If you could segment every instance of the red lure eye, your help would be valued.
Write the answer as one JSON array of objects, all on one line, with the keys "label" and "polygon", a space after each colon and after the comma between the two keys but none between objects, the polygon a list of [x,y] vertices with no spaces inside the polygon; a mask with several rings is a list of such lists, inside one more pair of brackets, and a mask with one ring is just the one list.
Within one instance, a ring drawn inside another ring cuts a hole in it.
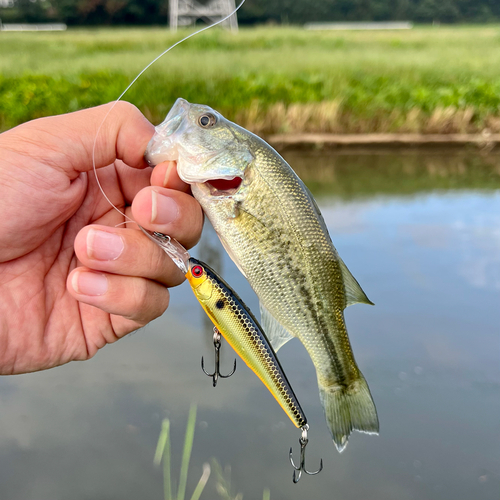
[{"label": "red lure eye", "polygon": [[203,269],[201,266],[197,265],[192,268],[192,275],[195,277],[200,277],[203,273]]}]

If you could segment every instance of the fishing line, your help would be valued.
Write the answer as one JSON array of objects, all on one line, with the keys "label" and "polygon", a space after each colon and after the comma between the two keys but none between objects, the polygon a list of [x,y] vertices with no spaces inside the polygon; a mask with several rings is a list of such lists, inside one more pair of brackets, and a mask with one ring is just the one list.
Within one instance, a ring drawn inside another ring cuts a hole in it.
[{"label": "fishing line", "polygon": [[137,75],[122,93],[116,100],[106,114],[98,128],[94,142],[92,152],[92,164],[97,184],[104,197],[113,208],[131,222],[136,222],[129,217],[114,205],[104,191],[98,177],[95,159],[95,153],[97,142],[101,129],[109,115],[116,105],[123,97],[126,93],[147,70],[161,58],[171,50],[188,39],[220,24],[227,20],[239,10],[245,2],[247,0],[242,0],[240,4],[229,14],[225,17],[218,21],[195,32],[190,34],[172,45],[160,54],[137,74]]}]

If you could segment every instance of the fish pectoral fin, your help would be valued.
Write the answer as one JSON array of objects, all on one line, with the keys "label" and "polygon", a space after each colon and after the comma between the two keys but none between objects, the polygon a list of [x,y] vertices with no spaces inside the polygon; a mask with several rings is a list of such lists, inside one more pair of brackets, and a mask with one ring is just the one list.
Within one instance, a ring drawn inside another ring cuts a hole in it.
[{"label": "fish pectoral fin", "polygon": [[237,254],[235,254],[224,238],[220,235],[218,235],[220,241],[223,247],[231,259],[245,278],[247,279],[247,278],[246,274],[242,268],[238,259],[237,258]]},{"label": "fish pectoral fin", "polygon": [[374,303],[370,301],[363,290],[340,257],[338,257],[338,262],[339,262],[343,278],[345,291],[346,303],[346,307],[358,303],[363,303],[371,305],[374,305]]},{"label": "fish pectoral fin", "polygon": [[260,302],[261,324],[263,330],[276,353],[286,343],[293,338],[293,335],[280,324]]}]

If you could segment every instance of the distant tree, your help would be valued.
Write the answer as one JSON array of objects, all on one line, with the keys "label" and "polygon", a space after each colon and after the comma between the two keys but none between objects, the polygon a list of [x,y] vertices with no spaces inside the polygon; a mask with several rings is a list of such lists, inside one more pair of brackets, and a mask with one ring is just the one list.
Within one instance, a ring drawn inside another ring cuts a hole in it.
[{"label": "distant tree", "polygon": [[[302,24],[315,21],[357,21],[408,20],[425,23],[436,22],[446,23],[463,22],[489,22],[500,21],[500,0],[247,0],[238,14],[240,24],[261,24],[265,23],[292,24]],[[14,7],[0,9],[0,17],[9,21],[28,22],[59,21],[71,24],[166,24],[168,20],[168,0],[14,0]],[[197,0],[204,3],[209,0]]]},{"label": "distant tree", "polygon": [[30,0],[17,0],[13,3],[16,10],[23,18],[27,22],[35,23],[45,19],[48,17],[48,10],[50,9],[51,5],[48,0],[39,0],[34,2]]},{"label": "distant tree", "polygon": [[78,0],[51,0],[52,5],[55,10],[57,19],[62,22],[65,22],[71,25],[75,24],[79,24],[82,22],[82,18],[78,10]]},{"label": "distant tree", "polygon": [[421,0],[415,3],[412,19],[416,21],[425,23],[434,22],[443,22],[447,23],[451,22],[455,22],[461,18],[459,10],[452,0]]}]

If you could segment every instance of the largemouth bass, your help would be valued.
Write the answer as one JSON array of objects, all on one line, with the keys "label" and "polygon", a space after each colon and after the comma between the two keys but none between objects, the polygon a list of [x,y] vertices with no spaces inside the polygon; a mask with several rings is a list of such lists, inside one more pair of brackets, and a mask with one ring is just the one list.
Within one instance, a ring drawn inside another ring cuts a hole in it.
[{"label": "largemouth bass", "polygon": [[162,124],[158,126],[146,152],[147,161],[154,165],[166,160],[176,160],[179,177],[191,185],[192,192],[212,224],[226,250],[256,292],[261,304],[262,326],[276,351],[293,337],[299,338],[308,352],[316,369],[320,397],[333,440],[339,452],[344,449],[352,429],[376,435],[379,429],[377,413],[367,384],[354,359],[344,319],[344,308],[355,303],[371,303],[336,251],[320,212],[310,192],[281,156],[262,139],[228,120],[208,106],[191,104],[182,99],[178,99]]}]

